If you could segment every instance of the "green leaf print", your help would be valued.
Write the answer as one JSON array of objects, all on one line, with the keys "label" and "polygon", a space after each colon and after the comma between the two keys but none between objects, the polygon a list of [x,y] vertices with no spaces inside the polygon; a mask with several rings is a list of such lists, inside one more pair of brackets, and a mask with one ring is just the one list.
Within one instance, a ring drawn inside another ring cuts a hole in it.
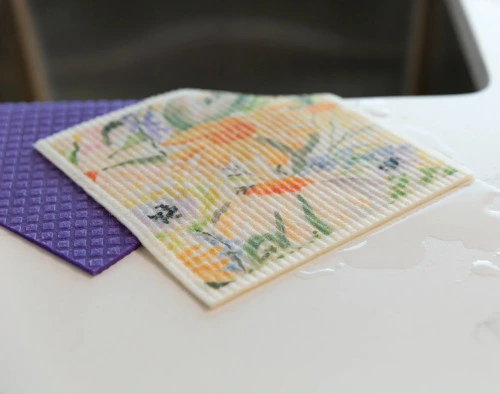
[{"label": "green leaf print", "polygon": [[451,167],[446,167],[448,168],[444,168],[443,171],[445,175],[446,176],[450,176],[456,173],[458,171],[455,168]]},{"label": "green leaf print", "polygon": [[167,105],[163,114],[164,118],[170,123],[170,125],[176,129],[183,131],[193,127],[196,123],[187,119],[187,115],[183,116],[181,112]]},{"label": "green leaf print", "polygon": [[109,137],[110,132],[114,129],[119,127],[123,125],[123,122],[119,121],[112,121],[107,124],[106,124],[102,130],[102,133],[103,139],[106,144],[107,145],[111,145],[111,141]]},{"label": "green leaf print", "polygon": [[[277,246],[283,249],[289,248],[290,244],[286,236],[284,223],[279,212],[274,212],[275,219],[276,233],[272,234],[272,233],[259,234],[251,236],[242,247],[242,248],[247,254],[253,262],[261,266],[265,260],[278,250]],[[264,251],[259,251],[260,247],[267,242],[271,243]]]},{"label": "green leaf print", "polygon": [[158,155],[144,158],[132,159],[121,162],[115,165],[110,166],[102,169],[104,171],[115,168],[128,165],[135,165],[154,164],[163,163],[166,159],[166,155],[161,154],[163,155]]},{"label": "green leaf print", "polygon": [[231,105],[230,109],[230,113],[228,113],[228,117],[232,113],[239,111],[245,112],[249,112],[254,110],[266,104],[267,102],[267,98],[255,95],[249,95],[241,94],[237,100]]},{"label": "green leaf print", "polygon": [[314,103],[314,101],[313,96],[309,95],[299,95],[299,99],[305,103],[307,105],[313,105]]},{"label": "green leaf print", "polygon": [[292,155],[294,151],[293,149],[288,147],[284,145],[279,142],[269,138],[259,137],[257,137],[257,140],[266,143],[274,148],[275,148],[286,154]]},{"label": "green leaf print", "polygon": [[235,100],[233,102],[227,109],[228,110],[223,111],[223,116],[228,116],[232,113],[242,110],[248,105],[251,107],[252,100],[252,96],[249,95],[239,94]]},{"label": "green leaf print", "polygon": [[77,156],[80,149],[80,148],[77,142],[75,142],[77,141],[73,142],[73,147],[74,147],[69,157],[70,162],[76,165],[78,164],[78,156]]},{"label": "green leaf print", "polygon": [[285,227],[285,226],[280,214],[277,212],[274,213],[275,217],[275,225],[277,230],[276,235],[275,233],[277,243],[284,249],[290,246],[290,244],[286,236]]},{"label": "green leaf print", "polygon": [[387,177],[387,179],[392,185],[390,186],[391,192],[390,197],[395,200],[406,195],[407,193],[407,187],[410,181],[409,177],[408,177],[407,173],[402,173],[399,177],[391,176]]},{"label": "green leaf print", "polygon": [[203,232],[208,222],[207,220],[202,220],[204,221],[196,221],[192,223],[192,224],[188,226],[189,231],[194,232],[192,233]]},{"label": "green leaf print", "polygon": [[[203,116],[198,116],[192,112],[191,108],[187,102],[179,101],[172,102],[165,107],[163,114],[164,118],[176,129],[182,131],[192,128],[198,124],[215,121],[229,116],[236,112],[242,111],[247,112],[253,110],[263,103],[263,99],[257,96],[241,94],[235,95],[231,93],[218,92],[214,92],[209,96],[204,98],[197,104],[209,112]],[[234,96],[234,99],[224,100]],[[191,103],[193,106],[197,103]]]},{"label": "green leaf print", "polygon": [[420,179],[420,183],[425,184],[431,183],[434,179],[434,177],[438,171],[438,168],[434,167],[426,167],[419,169],[422,174],[422,175]]},{"label": "green leaf print", "polygon": [[325,235],[329,235],[334,231],[330,227],[318,218],[314,212],[313,208],[301,194],[297,195],[297,199],[301,202],[305,216],[309,223],[314,227],[320,232]]},{"label": "green leaf print", "polygon": [[242,247],[243,251],[244,250],[254,263],[261,265],[263,262],[263,260],[259,254],[258,250],[261,244],[266,241],[265,237],[261,235],[252,235]]},{"label": "green leaf print", "polygon": [[320,135],[316,133],[310,135],[308,140],[304,146],[298,149],[293,149],[286,146],[275,140],[268,138],[256,137],[260,141],[266,143],[271,146],[290,156],[292,161],[292,172],[295,174],[302,172],[307,165],[307,157],[314,149],[320,141]]},{"label": "green leaf print", "polygon": [[292,170],[294,174],[300,173],[306,167],[307,163],[307,159],[308,155],[312,152],[320,140],[319,134],[310,134],[308,141],[302,148],[295,150],[292,155]]},{"label": "green leaf print", "polygon": [[121,152],[129,149],[139,144],[148,140],[148,138],[143,132],[139,131],[139,132],[133,134],[127,137],[123,145],[118,149],[108,156],[109,159],[113,158],[115,155]]}]

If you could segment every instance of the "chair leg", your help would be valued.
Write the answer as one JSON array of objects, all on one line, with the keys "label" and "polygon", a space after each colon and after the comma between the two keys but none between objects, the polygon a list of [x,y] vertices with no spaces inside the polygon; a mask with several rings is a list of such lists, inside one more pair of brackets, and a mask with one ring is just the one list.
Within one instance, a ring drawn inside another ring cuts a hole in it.
[{"label": "chair leg", "polygon": [[49,85],[43,63],[41,59],[40,50],[36,36],[35,28],[32,21],[31,12],[27,0],[4,0],[0,2],[1,15],[0,26],[2,36],[6,38],[6,43],[9,53],[9,58],[15,75],[18,79],[18,85],[20,92],[21,100],[30,101],[44,101],[50,99],[50,94]]},{"label": "chair leg", "polygon": [[416,95],[424,93],[425,66],[425,60],[428,50],[429,39],[431,32],[430,23],[434,4],[434,0],[413,0],[410,20],[410,24],[408,46],[405,63],[405,69],[403,85],[403,94],[408,95]]}]

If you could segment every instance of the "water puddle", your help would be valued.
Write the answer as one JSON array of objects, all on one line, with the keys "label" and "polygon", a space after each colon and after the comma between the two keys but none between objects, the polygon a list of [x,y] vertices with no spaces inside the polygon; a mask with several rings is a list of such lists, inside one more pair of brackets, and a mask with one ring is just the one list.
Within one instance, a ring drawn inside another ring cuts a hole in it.
[{"label": "water puddle", "polygon": [[296,276],[302,279],[311,279],[322,276],[327,276],[333,274],[342,268],[346,266],[346,264],[342,262],[336,262],[332,267],[320,268],[313,268],[310,270],[300,270],[294,273]]},{"label": "water puddle", "polygon": [[480,276],[500,276],[500,267],[494,263],[490,261],[486,260],[477,260],[472,263],[470,269],[472,274]]},{"label": "water puddle", "polygon": [[[500,211],[499,206],[500,190],[479,181],[475,181],[472,185],[465,187],[393,224],[360,239],[339,250],[324,255],[304,267],[295,274],[299,277],[306,278],[335,274],[341,267],[337,264],[342,263],[349,267],[357,269],[421,269],[426,267],[423,263],[429,253],[436,254],[443,247],[442,243],[457,243],[468,251],[469,269],[467,277],[474,276],[483,277],[500,276]],[[441,256],[447,259],[448,255]]]},{"label": "water puddle", "polygon": [[[473,277],[495,277],[500,275],[500,190],[481,181],[475,182],[387,227],[359,239],[338,250],[320,257],[295,272],[296,277],[307,279],[335,274],[344,266],[357,269],[429,269],[429,261],[458,261],[466,267],[457,284]],[[452,157],[454,153],[452,149],[429,131],[419,126],[406,124],[396,127],[390,126],[410,138],[448,157]],[[374,116],[381,117],[388,117],[390,113],[385,99],[370,99],[354,102],[357,107]]]}]

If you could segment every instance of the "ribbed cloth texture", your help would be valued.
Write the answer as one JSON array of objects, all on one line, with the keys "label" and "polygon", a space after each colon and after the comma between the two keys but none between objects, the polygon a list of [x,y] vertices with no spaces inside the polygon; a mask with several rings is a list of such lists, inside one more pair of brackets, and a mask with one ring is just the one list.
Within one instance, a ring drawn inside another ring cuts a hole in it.
[{"label": "ribbed cloth texture", "polygon": [[444,158],[410,142],[351,109],[338,97],[327,94],[292,96],[259,96],[196,90],[180,90],[158,96],[74,127],[38,142],[36,148],[82,187],[135,234],[146,248],[181,282],[208,306],[215,306],[393,219],[471,180],[470,173]]}]

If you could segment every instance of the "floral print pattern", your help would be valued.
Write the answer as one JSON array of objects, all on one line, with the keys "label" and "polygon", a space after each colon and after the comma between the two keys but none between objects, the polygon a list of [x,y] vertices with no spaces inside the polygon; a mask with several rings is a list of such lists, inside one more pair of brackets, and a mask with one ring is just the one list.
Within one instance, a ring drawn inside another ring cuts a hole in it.
[{"label": "floral print pattern", "polygon": [[119,219],[122,212],[135,223],[140,223],[154,235],[156,255],[164,264],[175,264],[182,267],[182,281],[196,283],[198,295],[209,304],[214,304],[261,281],[347,240],[465,181],[469,175],[444,159],[432,155],[347,108],[338,98],[330,95],[282,96],[259,96],[207,91],[180,91],[151,99],[132,109],[61,133],[42,142],[38,148],[48,156],[47,145],[80,173],[120,204],[120,212],[113,212]]}]

